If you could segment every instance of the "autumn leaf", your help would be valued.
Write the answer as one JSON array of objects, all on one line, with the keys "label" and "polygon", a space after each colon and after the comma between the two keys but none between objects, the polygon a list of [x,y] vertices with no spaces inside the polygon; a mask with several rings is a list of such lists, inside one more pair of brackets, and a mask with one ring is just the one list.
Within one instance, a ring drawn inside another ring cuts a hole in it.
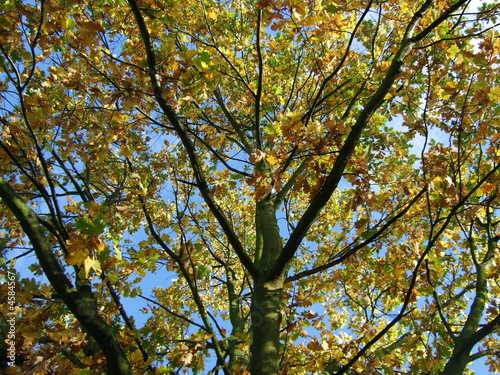
[{"label": "autumn leaf", "polygon": [[100,262],[95,259],[92,257],[87,257],[83,262],[84,269],[85,273],[85,277],[88,277],[90,272],[93,271],[99,274],[100,273],[102,272]]},{"label": "autumn leaf", "polygon": [[79,25],[83,28],[83,29],[94,32],[104,32],[105,30],[101,24],[100,23],[88,20],[84,21]]},{"label": "autumn leaf", "polygon": [[89,255],[88,250],[86,249],[78,249],[74,251],[73,251],[65,257],[69,265],[75,265],[79,266],[83,264],[88,259]]},{"label": "autumn leaf", "polygon": [[249,159],[250,163],[254,164],[259,162],[265,158],[266,157],[266,153],[265,152],[261,150],[257,150],[257,151],[252,152]]},{"label": "autumn leaf", "polygon": [[498,87],[491,87],[488,93],[488,98],[493,102],[499,102],[500,100],[500,86],[496,86]]},{"label": "autumn leaf", "polygon": [[259,9],[263,9],[267,7],[272,4],[273,1],[271,0],[259,0],[256,5]]}]

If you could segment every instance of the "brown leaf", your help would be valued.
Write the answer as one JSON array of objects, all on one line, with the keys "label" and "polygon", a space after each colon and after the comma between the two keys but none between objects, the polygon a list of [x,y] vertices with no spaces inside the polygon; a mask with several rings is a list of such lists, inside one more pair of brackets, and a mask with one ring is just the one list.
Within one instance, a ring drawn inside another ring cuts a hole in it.
[{"label": "brown leaf", "polygon": [[267,7],[272,4],[272,0],[259,0],[256,5],[257,8],[259,9],[263,9]]},{"label": "brown leaf", "polygon": [[90,21],[83,21],[81,25],[82,28],[88,31],[97,32],[104,32],[105,30],[102,25],[96,22]]},{"label": "brown leaf", "polygon": [[34,375],[42,373],[49,370],[50,368],[50,360],[44,360],[42,356],[38,356],[33,358],[30,362],[34,362],[34,363],[29,369],[26,373],[26,375]]},{"label": "brown leaf", "polygon": [[266,155],[266,153],[265,152],[261,150],[257,150],[257,151],[251,153],[249,160],[252,163],[256,163],[264,159]]}]

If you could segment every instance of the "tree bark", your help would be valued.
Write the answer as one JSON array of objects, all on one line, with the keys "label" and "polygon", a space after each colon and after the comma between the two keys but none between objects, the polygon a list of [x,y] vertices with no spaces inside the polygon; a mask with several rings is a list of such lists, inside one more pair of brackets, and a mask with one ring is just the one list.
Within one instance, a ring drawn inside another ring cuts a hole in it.
[{"label": "tree bark", "polygon": [[253,337],[252,343],[250,349],[251,357],[250,371],[252,375],[274,375],[279,374],[280,360],[280,345],[279,338],[282,315],[281,312],[281,301],[283,282],[271,282],[263,283],[256,281],[255,286],[251,309],[251,313]]},{"label": "tree bark", "polygon": [[273,201],[266,197],[257,203],[256,212],[256,231],[257,235],[255,263],[260,275],[254,279],[254,286],[251,309],[252,332],[253,336],[250,350],[251,354],[250,371],[252,375],[264,375],[279,374],[280,360],[280,344],[279,340],[282,315],[282,306],[281,299],[286,271],[274,275],[271,270],[282,249],[282,244]]}]

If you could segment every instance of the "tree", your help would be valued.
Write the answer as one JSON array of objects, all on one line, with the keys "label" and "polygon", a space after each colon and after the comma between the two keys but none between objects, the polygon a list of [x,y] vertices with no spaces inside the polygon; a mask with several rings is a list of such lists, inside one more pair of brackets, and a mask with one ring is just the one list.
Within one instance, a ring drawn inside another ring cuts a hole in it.
[{"label": "tree", "polygon": [[[98,0],[73,2],[7,0],[0,7],[1,96],[0,187],[4,273],[12,276],[16,260],[30,263],[31,272],[46,277],[41,280],[16,272],[16,362],[27,373],[110,373],[361,374],[396,373],[464,374],[470,362],[485,356],[491,371],[499,371],[499,270],[498,266],[500,138],[498,4],[483,4],[477,10],[470,1],[211,1]],[[148,300],[147,322],[140,328],[122,298]],[[155,276],[158,284],[153,296],[141,296],[139,280]]]}]

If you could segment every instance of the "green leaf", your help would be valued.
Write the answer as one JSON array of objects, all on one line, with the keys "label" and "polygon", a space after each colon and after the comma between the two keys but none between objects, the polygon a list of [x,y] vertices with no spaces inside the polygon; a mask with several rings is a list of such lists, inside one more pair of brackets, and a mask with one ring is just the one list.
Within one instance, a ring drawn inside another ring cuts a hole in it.
[{"label": "green leaf", "polygon": [[375,228],[367,228],[361,235],[361,237],[365,240],[367,240],[374,235],[377,231],[377,229]]},{"label": "green leaf", "polygon": [[103,233],[106,227],[106,222],[100,213],[92,222],[84,218],[80,217],[75,220],[75,226],[80,232],[84,234],[95,235],[99,235]]}]

